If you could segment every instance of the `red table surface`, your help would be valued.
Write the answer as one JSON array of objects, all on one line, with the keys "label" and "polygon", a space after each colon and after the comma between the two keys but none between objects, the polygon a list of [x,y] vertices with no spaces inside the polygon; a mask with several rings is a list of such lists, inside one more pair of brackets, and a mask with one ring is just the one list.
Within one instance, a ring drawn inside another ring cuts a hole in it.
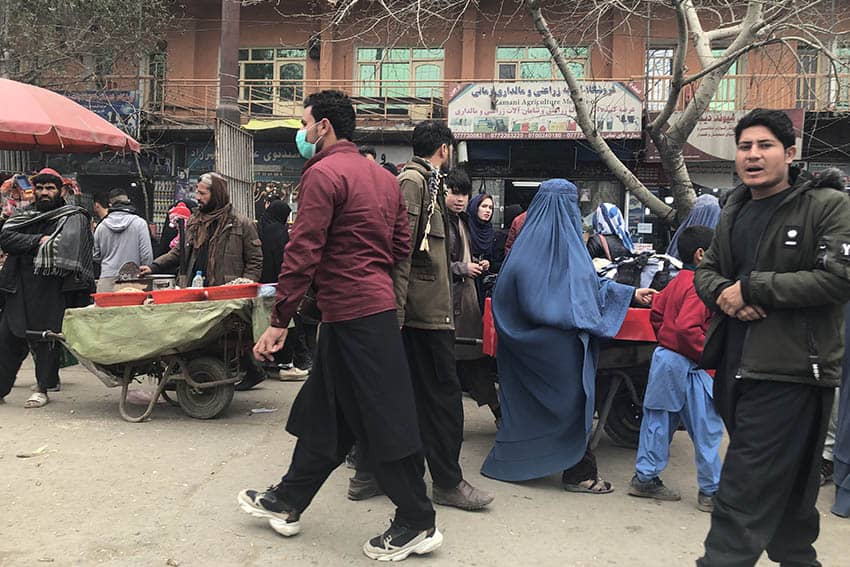
[{"label": "red table surface", "polygon": [[[655,342],[656,338],[650,322],[650,309],[636,308],[629,308],[625,319],[620,329],[613,339],[617,340],[643,342]],[[497,348],[497,338],[492,313],[491,298],[486,298],[483,319],[483,353],[489,356],[495,356]]]}]

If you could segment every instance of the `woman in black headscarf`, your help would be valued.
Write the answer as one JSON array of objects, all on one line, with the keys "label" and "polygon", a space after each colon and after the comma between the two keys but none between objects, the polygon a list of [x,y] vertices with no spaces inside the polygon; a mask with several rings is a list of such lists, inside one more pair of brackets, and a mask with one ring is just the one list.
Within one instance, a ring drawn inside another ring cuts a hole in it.
[{"label": "woman in black headscarf", "polygon": [[270,203],[264,214],[259,227],[259,235],[262,243],[263,261],[263,267],[260,282],[265,283],[276,283],[280,272],[285,246],[288,241],[288,232],[287,221],[291,211],[290,207],[282,200],[275,200]]}]

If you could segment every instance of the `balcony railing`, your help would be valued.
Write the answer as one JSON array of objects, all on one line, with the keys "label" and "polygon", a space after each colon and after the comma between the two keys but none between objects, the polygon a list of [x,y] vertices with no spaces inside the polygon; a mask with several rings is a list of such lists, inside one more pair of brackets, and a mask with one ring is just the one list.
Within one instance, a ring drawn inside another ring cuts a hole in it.
[{"label": "balcony railing", "polygon": [[[329,88],[342,90],[350,94],[356,109],[359,127],[404,127],[426,119],[446,119],[448,98],[456,87],[469,81],[456,80],[428,81],[308,81],[276,81],[261,79],[239,81],[239,104],[245,121],[252,118],[301,118],[302,102],[307,94]],[[827,110],[850,110],[850,74],[834,76],[823,74],[736,74],[724,78],[709,106],[709,110],[724,111],[746,110],[758,107],[797,108],[816,111]],[[162,81],[147,80],[147,111],[158,124],[194,124],[209,125],[214,121],[219,89],[217,79],[169,79]],[[635,76],[621,79],[601,78],[597,80],[614,80],[639,86],[643,90],[646,109],[651,112],[664,108],[672,78]],[[676,110],[683,110],[696,93],[698,84],[685,86],[678,98]],[[476,80],[488,84],[512,83],[517,81],[498,81]]]},{"label": "balcony railing", "polygon": [[[359,127],[398,125],[429,119],[444,119],[446,115],[446,97],[449,87],[447,82],[385,81],[277,81],[261,80],[239,80],[239,106],[245,120],[252,118],[302,118],[303,100],[307,94],[325,89],[337,89],[349,93],[356,110]],[[161,82],[152,81],[149,111],[162,123],[191,124],[210,124],[214,119],[219,90],[218,80],[184,80],[171,79]]]},{"label": "balcony railing", "polygon": [[[840,110],[850,110],[850,74],[829,75],[825,74],[774,74],[744,74],[726,75],[720,83],[716,92],[709,105],[708,110],[721,111],[747,110],[759,107],[786,109],[796,108],[813,111]],[[659,111],[664,107],[670,91],[672,78],[668,76],[658,77],[634,77],[632,80],[644,85],[646,108],[651,111]],[[699,84],[695,83],[683,88],[678,98],[676,109],[682,111],[695,95]]]}]

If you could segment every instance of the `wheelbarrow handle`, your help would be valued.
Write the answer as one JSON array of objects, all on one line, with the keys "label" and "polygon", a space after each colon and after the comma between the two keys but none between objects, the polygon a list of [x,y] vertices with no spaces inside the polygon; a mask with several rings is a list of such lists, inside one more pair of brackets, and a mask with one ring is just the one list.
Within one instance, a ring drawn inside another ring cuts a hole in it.
[{"label": "wheelbarrow handle", "polygon": [[27,339],[31,340],[36,341],[46,342],[56,340],[64,341],[64,335],[47,330],[43,331],[35,331],[27,330],[25,333]]}]

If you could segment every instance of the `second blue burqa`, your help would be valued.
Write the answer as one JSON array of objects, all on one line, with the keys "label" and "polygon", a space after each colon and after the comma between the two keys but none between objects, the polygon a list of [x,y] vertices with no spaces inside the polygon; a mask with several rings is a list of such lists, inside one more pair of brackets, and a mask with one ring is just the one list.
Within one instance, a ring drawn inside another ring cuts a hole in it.
[{"label": "second blue burqa", "polygon": [[493,311],[498,337],[498,360],[502,417],[495,444],[482,467],[482,474],[499,480],[517,481],[543,477],[568,469],[577,463],[585,453],[594,410],[595,378],[600,339],[615,336],[624,319],[635,289],[597,276],[583,241],[577,189],[570,181],[556,179],[543,182],[527,212],[526,222],[503,267],[493,295]]}]

